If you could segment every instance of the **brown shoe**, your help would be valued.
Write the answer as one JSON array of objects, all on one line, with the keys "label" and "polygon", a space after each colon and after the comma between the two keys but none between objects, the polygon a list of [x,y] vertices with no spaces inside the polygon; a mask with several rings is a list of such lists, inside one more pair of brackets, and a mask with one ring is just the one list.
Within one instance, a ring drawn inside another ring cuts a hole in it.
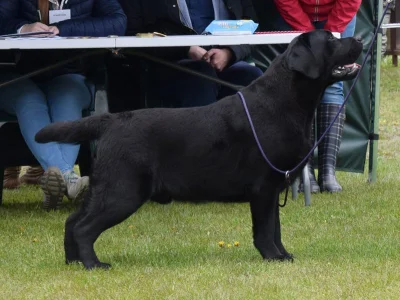
[{"label": "brown shoe", "polygon": [[19,176],[21,168],[22,167],[9,167],[4,170],[4,177],[3,184],[3,188],[8,189],[15,189],[19,187],[20,183]]},{"label": "brown shoe", "polygon": [[43,168],[40,166],[30,166],[32,167],[28,167],[25,174],[21,176],[20,181],[21,183],[33,185],[38,185],[39,183],[40,178],[43,176],[44,172]]}]

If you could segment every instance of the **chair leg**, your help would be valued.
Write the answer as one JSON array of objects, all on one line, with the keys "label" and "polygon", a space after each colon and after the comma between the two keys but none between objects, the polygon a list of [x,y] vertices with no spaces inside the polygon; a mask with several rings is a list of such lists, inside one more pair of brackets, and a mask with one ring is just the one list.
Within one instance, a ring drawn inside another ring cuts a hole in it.
[{"label": "chair leg", "polygon": [[304,188],[305,206],[310,206],[311,202],[311,187],[309,174],[307,169],[307,165],[303,168],[302,175],[302,176]]},{"label": "chair leg", "polygon": [[292,200],[296,200],[298,197],[298,192],[300,180],[299,178],[296,178],[293,182],[291,186],[292,196]]},{"label": "chair leg", "polygon": [[3,196],[3,189],[4,175],[5,167],[2,165],[0,165],[0,205],[2,204]]}]

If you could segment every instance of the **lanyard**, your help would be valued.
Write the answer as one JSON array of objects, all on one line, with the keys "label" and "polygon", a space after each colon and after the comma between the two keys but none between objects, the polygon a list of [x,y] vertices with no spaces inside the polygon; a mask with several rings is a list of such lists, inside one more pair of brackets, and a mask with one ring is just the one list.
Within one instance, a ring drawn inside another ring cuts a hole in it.
[{"label": "lanyard", "polygon": [[60,9],[63,9],[64,5],[66,5],[68,2],[68,0],[62,0],[61,2]]},{"label": "lanyard", "polygon": [[62,10],[65,4],[66,5],[68,2],[68,0],[61,0],[61,4],[59,4],[58,0],[49,0],[49,2],[53,4],[55,8],[55,9],[60,10]]}]

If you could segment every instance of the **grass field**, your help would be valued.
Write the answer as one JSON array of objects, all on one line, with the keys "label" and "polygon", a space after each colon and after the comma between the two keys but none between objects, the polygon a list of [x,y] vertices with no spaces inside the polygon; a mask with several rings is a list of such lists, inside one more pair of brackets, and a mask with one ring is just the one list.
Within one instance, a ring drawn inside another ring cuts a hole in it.
[{"label": "grass field", "polygon": [[[304,207],[302,195],[297,201],[290,201],[281,212],[283,240],[288,250],[295,255],[295,263],[264,263],[252,244],[250,214],[248,204],[198,204],[174,203],[169,205],[147,204],[131,218],[103,234],[96,244],[96,250],[101,260],[112,263],[113,267],[110,271],[97,270],[88,272],[80,265],[64,265],[63,240],[64,221],[74,208],[67,203],[61,210],[48,213],[41,209],[41,193],[37,188],[25,187],[15,191],[6,191],[0,213],[0,299],[339,299],[400,299],[400,205],[399,201],[400,181],[400,69],[392,67],[386,60],[382,72],[378,183],[367,184],[367,174],[337,173],[344,190],[341,194],[320,194],[312,196],[312,206]],[[225,248],[217,246],[220,241],[225,241]]]}]

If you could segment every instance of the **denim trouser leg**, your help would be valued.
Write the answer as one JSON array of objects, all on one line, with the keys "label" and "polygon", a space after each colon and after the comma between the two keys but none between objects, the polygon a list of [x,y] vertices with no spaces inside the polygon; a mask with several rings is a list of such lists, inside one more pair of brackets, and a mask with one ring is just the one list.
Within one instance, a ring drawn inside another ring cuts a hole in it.
[{"label": "denim trouser leg", "polygon": [[[163,101],[164,106],[169,107],[187,107],[202,106],[210,104],[228,95],[235,94],[234,90],[220,85],[216,83],[184,72],[161,66],[155,66],[152,82],[158,90],[152,92]],[[179,60],[177,64],[198,72],[215,78],[219,78],[234,84],[246,86],[261,75],[262,71],[258,68],[251,65],[243,61],[238,62],[227,68],[221,72],[217,72],[210,64],[204,61],[197,61],[189,59]]]},{"label": "denim trouser leg", "polygon": [[[160,65],[153,65],[151,77],[151,84],[157,89],[150,91],[154,98],[162,100],[162,106],[167,107],[192,107],[208,105],[208,104],[216,102],[219,88],[219,85],[208,80],[184,72]],[[185,59],[178,61],[178,64],[187,68],[212,77],[217,78],[216,72],[209,63],[202,61],[197,61],[189,59]]]},{"label": "denim trouser leg", "polygon": [[24,80],[2,88],[0,90],[0,108],[8,113],[17,117],[21,132],[28,146],[33,154],[45,170],[50,166],[57,166],[62,172],[72,169],[79,149],[79,146],[62,145],[54,142],[45,144],[36,143],[34,139],[35,134],[41,129],[54,121],[79,118],[76,112],[80,109],[80,115],[83,108],[89,104],[90,100],[90,95],[88,89],[76,88],[78,86],[85,86],[84,77],[76,77],[75,80],[65,80],[69,77],[79,76],[81,75],[65,75],[64,84],[58,85],[58,78],[53,79],[57,87],[50,87],[46,90],[42,90],[34,83],[30,80]]},{"label": "denim trouser leg", "polygon": [[[257,67],[253,66],[248,63],[244,61],[240,61],[235,63],[221,72],[217,73],[218,77],[223,80],[233,84],[244,86],[248,86],[251,82],[259,77],[263,74],[261,70]],[[221,99],[226,96],[234,94],[236,91],[228,87],[222,86],[217,98]]]},{"label": "denim trouser leg", "polygon": [[[86,108],[90,105],[91,95],[89,90],[85,82],[86,81],[85,77],[79,74],[68,74],[59,76],[45,83],[43,89],[46,94],[51,119],[52,123],[60,121],[68,121],[77,120],[82,118],[82,110]],[[58,146],[61,150],[61,154],[64,162],[66,163],[65,167],[59,169],[63,172],[72,169],[76,161],[79,151],[80,146],[71,144],[58,144]]]}]

